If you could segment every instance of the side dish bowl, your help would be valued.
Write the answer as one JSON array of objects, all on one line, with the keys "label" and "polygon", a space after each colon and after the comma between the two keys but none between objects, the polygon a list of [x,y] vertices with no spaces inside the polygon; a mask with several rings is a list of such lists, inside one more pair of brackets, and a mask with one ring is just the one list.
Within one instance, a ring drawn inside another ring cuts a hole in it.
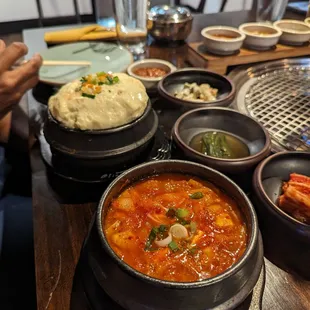
[{"label": "side dish bowl", "polygon": [[274,24],[275,27],[280,29],[282,32],[282,34],[280,38],[280,42],[284,44],[291,45],[301,45],[306,43],[309,42],[310,38],[310,25],[302,21],[295,20],[283,19],[284,20],[276,21]]},{"label": "side dish bowl", "polygon": [[310,17],[309,17],[305,19],[305,23],[310,26]]},{"label": "side dish bowl", "polygon": [[[90,263],[98,282],[110,297],[126,309],[133,310],[142,310],[147,308],[151,310],[160,309],[182,310],[193,309],[201,310],[210,309],[233,309],[238,305],[249,295],[258,279],[263,262],[263,251],[255,213],[250,201],[238,186],[223,174],[199,164],[183,161],[169,160],[146,163],[130,169],[114,180],[105,191],[99,203],[96,216],[96,225],[102,247],[101,253],[98,261]],[[203,180],[207,180],[224,191],[228,195],[236,201],[245,219],[248,236],[248,242],[245,252],[238,262],[218,276],[197,282],[174,282],[161,280],[150,277],[135,270],[121,260],[112,249],[107,240],[103,228],[104,220],[111,202],[124,188],[131,185],[137,181],[153,175],[157,175],[163,173],[175,173],[195,176]]]},{"label": "side dish bowl", "polygon": [[247,36],[244,42],[244,45],[249,48],[257,50],[266,50],[271,48],[277,44],[282,34],[282,31],[270,25],[263,23],[247,23],[240,25],[239,30]]},{"label": "side dish bowl", "polygon": [[[159,82],[158,86],[159,94],[164,98],[170,103],[182,108],[191,109],[201,107],[226,107],[230,105],[234,99],[235,95],[235,88],[233,83],[229,79],[224,76],[218,74],[204,69],[197,69],[187,68],[178,70],[166,76]],[[200,102],[181,99],[175,97],[175,93],[181,90],[185,83],[196,83],[199,85],[205,83],[209,84],[213,88],[218,89],[218,93],[215,101],[210,101]]]},{"label": "side dish bowl", "polygon": [[[173,72],[176,70],[176,67],[172,64],[170,62],[159,59],[142,59],[144,60],[137,61],[130,65],[127,69],[128,74],[133,77],[141,81],[144,85],[147,90],[151,90],[156,89],[158,83],[164,76]],[[156,68],[166,71],[166,72],[167,73],[162,76],[156,77],[150,77],[138,75],[135,70],[141,69],[145,68]]]},{"label": "side dish bowl", "polygon": [[[223,172],[231,174],[236,174],[250,169],[254,167],[263,159],[269,155],[271,142],[270,138],[266,130],[256,121],[250,117],[233,110],[226,108],[203,108],[190,111],[180,116],[173,127],[172,134],[174,140],[177,146],[187,158],[201,163]],[[192,148],[189,144],[195,136],[201,133],[217,131],[230,134],[234,136],[245,144],[248,148],[250,155],[246,157],[235,159],[231,159],[219,158],[206,155]]]},{"label": "side dish bowl", "polygon": [[263,238],[267,257],[279,266],[299,274],[301,276],[310,279],[310,225],[302,223],[290,216],[278,207],[278,199],[282,192],[282,187],[283,183],[289,180],[291,173],[298,173],[310,177],[310,153],[304,152],[281,152],[273,155],[264,160],[256,169],[253,178],[253,183],[254,195],[253,199],[254,205],[257,211]]},{"label": "side dish bowl", "polygon": [[232,27],[220,26],[213,26],[204,28],[201,32],[203,39],[203,43],[206,49],[210,52],[214,54],[223,55],[228,55],[233,54],[238,52],[242,45],[245,39],[245,35],[237,29]]}]

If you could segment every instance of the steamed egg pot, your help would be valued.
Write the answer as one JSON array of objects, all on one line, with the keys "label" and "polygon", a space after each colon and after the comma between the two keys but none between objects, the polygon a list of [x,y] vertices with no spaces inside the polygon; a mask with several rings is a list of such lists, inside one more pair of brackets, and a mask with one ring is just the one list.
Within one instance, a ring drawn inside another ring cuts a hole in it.
[{"label": "steamed egg pot", "polygon": [[132,122],[119,127],[102,130],[84,130],[68,128],[64,126],[56,120],[48,109],[48,118],[45,124],[44,130],[44,134],[47,141],[54,149],[73,157],[100,158],[113,155],[120,154],[123,148],[127,148],[131,147],[140,140],[144,138],[152,128],[155,122],[153,112],[150,101],[149,101],[143,115],[139,118]]},{"label": "steamed egg pot", "polygon": [[[252,170],[256,165],[270,154],[271,142],[268,132],[256,121],[250,117],[232,109],[215,107],[216,108],[202,108],[189,111],[180,116],[173,127],[172,134],[174,140],[178,148],[186,158],[201,163],[225,173],[233,174],[237,174],[241,172]],[[219,131],[226,132],[233,135],[238,138],[248,146],[250,152],[250,156],[236,159],[223,159],[205,155],[188,146],[195,135],[208,131]]]},{"label": "steamed egg pot", "polygon": [[[125,309],[134,310],[156,310],[160,309],[179,310],[233,309],[248,297],[257,281],[263,264],[263,250],[255,213],[250,201],[240,188],[228,178],[222,174],[212,169],[202,165],[185,161],[170,160],[145,163],[130,169],[114,180],[102,195],[96,214],[96,229],[99,236],[98,242],[101,244],[100,251],[93,253],[89,263],[98,282],[108,295]],[[102,224],[112,199],[120,193],[124,187],[136,181],[151,175],[161,173],[181,173],[195,176],[211,182],[223,190],[237,201],[247,224],[248,236],[248,245],[243,257],[234,265],[223,273],[213,278],[197,282],[180,283],[164,281],[149,277],[135,270],[127,265],[117,256],[109,245],[103,231]]]},{"label": "steamed egg pot", "polygon": [[115,172],[136,163],[137,157],[141,157],[147,150],[157,130],[158,124],[158,118],[149,101],[145,111],[141,117],[130,123],[119,127],[105,130],[89,130],[83,131],[64,127],[48,112],[48,116],[44,126],[44,135],[51,148],[53,156],[53,163],[58,166],[62,166],[62,170],[67,165],[72,168],[73,172],[78,174],[74,177],[78,177],[79,172],[99,177],[101,172]]}]

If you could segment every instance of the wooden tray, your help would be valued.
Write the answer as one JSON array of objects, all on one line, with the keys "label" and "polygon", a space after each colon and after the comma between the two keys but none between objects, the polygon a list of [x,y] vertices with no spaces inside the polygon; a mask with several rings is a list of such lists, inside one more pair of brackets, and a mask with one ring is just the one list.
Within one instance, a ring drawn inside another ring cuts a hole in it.
[{"label": "wooden tray", "polygon": [[254,63],[285,58],[296,57],[310,55],[310,45],[296,47],[283,45],[279,44],[272,49],[265,51],[256,51],[243,48],[240,49],[239,53],[227,56],[220,56],[212,54],[207,52],[202,42],[198,42],[194,43],[189,43],[188,59],[186,60],[194,66],[199,67],[203,67],[220,74],[226,74],[228,66],[233,66],[237,65]]}]

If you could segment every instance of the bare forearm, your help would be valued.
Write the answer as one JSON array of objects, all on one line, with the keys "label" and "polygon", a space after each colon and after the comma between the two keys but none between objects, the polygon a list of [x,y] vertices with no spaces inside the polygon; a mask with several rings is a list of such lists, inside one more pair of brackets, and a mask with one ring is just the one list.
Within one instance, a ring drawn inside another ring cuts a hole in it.
[{"label": "bare forearm", "polygon": [[9,139],[10,134],[11,126],[12,113],[10,112],[8,113],[0,119],[0,143],[7,143]]}]

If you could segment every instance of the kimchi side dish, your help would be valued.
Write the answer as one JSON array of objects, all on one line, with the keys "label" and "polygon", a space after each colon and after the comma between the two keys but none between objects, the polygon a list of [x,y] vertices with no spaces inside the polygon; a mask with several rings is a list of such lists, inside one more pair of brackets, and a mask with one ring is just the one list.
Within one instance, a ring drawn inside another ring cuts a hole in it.
[{"label": "kimchi side dish", "polygon": [[212,184],[199,179],[177,174],[161,174],[138,182],[129,187],[113,200],[107,212],[103,225],[104,232],[109,244],[116,254],[127,264],[138,271],[151,277],[169,281],[182,282],[190,282],[203,280],[221,274],[238,261],[245,251],[247,244],[247,236],[246,225],[234,200]]},{"label": "kimchi side dish", "polygon": [[284,182],[282,189],[283,189],[283,194],[279,198],[279,207],[284,211],[293,217],[301,222],[306,224],[310,224],[310,177],[294,173],[291,173],[289,182]]}]

